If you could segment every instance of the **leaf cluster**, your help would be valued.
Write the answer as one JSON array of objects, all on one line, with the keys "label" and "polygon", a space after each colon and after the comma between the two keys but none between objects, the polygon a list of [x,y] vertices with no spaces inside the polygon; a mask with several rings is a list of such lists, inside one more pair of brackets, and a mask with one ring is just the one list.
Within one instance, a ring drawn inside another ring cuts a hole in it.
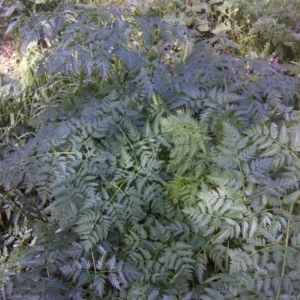
[{"label": "leaf cluster", "polygon": [[55,15],[41,14],[31,23],[24,24],[29,36],[24,43],[26,49],[37,30],[48,30],[50,40],[45,57],[37,63],[38,69],[33,75],[37,85],[32,94],[44,104],[43,110],[29,121],[33,132],[19,139],[9,130],[1,140],[0,183],[1,220],[0,292],[3,299],[285,299],[297,299],[300,292],[299,236],[300,126],[299,114],[294,109],[297,93],[295,80],[274,69],[264,60],[241,59],[225,54],[223,49],[235,46],[226,38],[220,37],[199,41],[197,33],[183,26],[164,22],[158,18],[135,16],[122,7],[96,9],[75,5],[56,8]]}]

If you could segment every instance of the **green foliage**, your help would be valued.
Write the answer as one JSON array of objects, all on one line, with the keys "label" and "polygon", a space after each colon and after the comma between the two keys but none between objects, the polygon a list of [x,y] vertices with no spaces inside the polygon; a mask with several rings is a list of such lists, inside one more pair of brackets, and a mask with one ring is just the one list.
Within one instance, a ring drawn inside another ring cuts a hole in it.
[{"label": "green foliage", "polygon": [[278,56],[282,61],[293,60],[298,60],[300,56],[300,46],[297,27],[300,17],[300,7],[298,1],[289,1],[276,0],[272,1],[237,1],[238,10],[235,19],[240,29],[239,47],[242,52],[250,52],[261,57]]},{"label": "green foliage", "polygon": [[227,35],[233,41],[237,43],[237,48],[234,52],[243,57],[250,55],[251,56],[267,58],[270,57],[279,57],[281,61],[299,60],[300,54],[299,30],[300,10],[299,1],[293,0],[252,1],[244,0],[209,0],[149,1],[143,2],[130,0],[129,3],[144,13],[160,15],[165,21],[184,24],[201,32],[204,37],[211,37],[215,35]]},{"label": "green foliage", "polygon": [[231,23],[233,15],[235,14],[235,6],[232,1],[214,0],[206,1],[208,0],[196,0],[186,1],[182,0],[164,1],[147,1],[146,3],[138,1],[130,0],[128,2],[143,13],[158,15],[168,22],[172,22],[184,24],[191,28],[193,28],[211,38],[212,34],[223,35],[227,32],[230,32],[233,28]]},{"label": "green foliage", "polygon": [[[48,33],[49,43],[42,48],[43,59],[36,55],[38,71],[32,74],[32,82],[22,83],[31,93],[32,99],[42,99],[38,111],[30,117],[31,133],[19,135],[20,126],[6,131],[1,140],[0,183],[1,220],[0,290],[2,299],[286,299],[298,299],[300,292],[299,236],[300,126],[299,113],[293,109],[297,99],[297,80],[274,68],[265,60],[238,59],[224,53],[224,49],[234,49],[234,44],[223,36],[201,41],[198,33],[183,26],[165,22],[155,17],[134,16],[122,7],[93,9],[86,5],[58,6],[54,14],[42,13],[19,29],[26,34],[23,45],[24,51],[33,51],[30,45],[41,31]],[[5,120],[8,127],[10,119]]]}]

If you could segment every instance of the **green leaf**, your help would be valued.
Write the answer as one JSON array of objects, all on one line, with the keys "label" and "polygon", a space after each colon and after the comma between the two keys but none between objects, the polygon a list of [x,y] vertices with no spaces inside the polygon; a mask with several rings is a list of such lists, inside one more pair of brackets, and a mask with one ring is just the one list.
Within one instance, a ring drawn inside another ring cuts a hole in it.
[{"label": "green leaf", "polygon": [[212,33],[218,35],[224,35],[227,31],[231,31],[232,29],[230,24],[224,23],[219,23],[215,28],[216,29],[212,30]]}]

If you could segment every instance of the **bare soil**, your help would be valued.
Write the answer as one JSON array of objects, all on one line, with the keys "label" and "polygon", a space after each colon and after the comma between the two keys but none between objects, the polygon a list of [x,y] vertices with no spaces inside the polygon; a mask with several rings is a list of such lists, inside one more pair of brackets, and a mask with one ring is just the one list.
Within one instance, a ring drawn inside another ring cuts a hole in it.
[{"label": "bare soil", "polygon": [[12,37],[8,36],[5,36],[4,38],[0,40],[0,75],[5,75],[9,77],[16,78],[14,79],[19,78],[18,66],[20,59],[17,53],[14,48],[13,41]]}]

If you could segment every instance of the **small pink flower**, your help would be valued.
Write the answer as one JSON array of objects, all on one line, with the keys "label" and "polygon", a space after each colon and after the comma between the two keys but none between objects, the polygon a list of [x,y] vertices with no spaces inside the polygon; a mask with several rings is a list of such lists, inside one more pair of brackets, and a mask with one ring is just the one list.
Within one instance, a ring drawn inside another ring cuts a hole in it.
[{"label": "small pink flower", "polygon": [[271,62],[270,62],[273,69],[278,69],[279,63],[278,65],[279,57],[274,58],[276,59],[271,59]]},{"label": "small pink flower", "polygon": [[48,44],[50,41],[50,39],[48,35],[46,33],[44,36],[44,41]]},{"label": "small pink flower", "polygon": [[297,33],[300,32],[300,21],[297,21],[295,24],[295,30]]}]

